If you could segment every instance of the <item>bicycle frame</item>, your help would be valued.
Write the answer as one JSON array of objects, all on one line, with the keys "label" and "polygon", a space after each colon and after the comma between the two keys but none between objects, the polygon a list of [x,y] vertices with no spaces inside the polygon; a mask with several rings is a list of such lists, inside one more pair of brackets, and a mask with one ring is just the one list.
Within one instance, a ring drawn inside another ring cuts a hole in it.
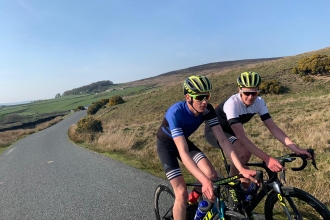
[{"label": "bicycle frame", "polygon": [[[213,181],[214,185],[215,192],[216,198],[216,203],[212,204],[212,208],[208,211],[203,219],[207,220],[211,219],[214,215],[218,214],[220,220],[224,220],[225,218],[225,211],[226,207],[223,199],[220,192],[220,186],[227,185],[239,185],[240,181],[238,180],[243,177],[241,174],[232,177],[228,177],[224,179],[216,180]],[[200,187],[203,186],[199,183],[186,183],[186,186],[196,187]]]},{"label": "bicycle frame", "polygon": [[[283,198],[284,198],[282,189],[281,189],[283,185],[279,179],[277,173],[274,173],[267,168],[264,163],[248,163],[245,165],[250,166],[259,167],[263,168],[267,171],[268,175],[272,175],[271,179],[266,181],[266,190],[262,190],[255,196],[253,198],[245,207],[245,211],[249,214],[249,218],[254,219],[253,216],[252,212],[265,196],[267,196],[269,191],[273,190],[277,193],[277,197],[285,213],[289,220],[292,220],[288,209]],[[300,218],[298,219],[301,219],[301,217],[296,206],[292,200],[291,197],[287,197],[288,202],[290,206],[294,211]]]},{"label": "bicycle frame", "polygon": [[[230,191],[230,195],[234,202],[234,209],[236,209],[241,213],[251,219],[255,219],[252,212],[265,196],[267,196],[269,191],[273,190],[277,193],[277,197],[279,201],[282,206],[285,213],[289,220],[292,220],[288,209],[283,199],[283,193],[281,189],[283,185],[279,179],[278,174],[273,172],[268,168],[264,162],[260,162],[258,163],[247,163],[246,166],[259,167],[265,169],[270,179],[266,181],[263,185],[264,190],[260,190],[252,199],[250,202],[243,201],[244,195],[245,196],[243,191],[240,186],[236,186],[228,190]],[[293,154],[289,154],[277,158],[284,167],[286,162],[292,162],[295,158],[291,158],[299,155]],[[221,147],[219,147],[221,155],[221,157],[224,162],[225,168],[227,172],[227,175],[229,175],[230,169],[230,165],[227,161],[224,153]],[[286,197],[290,206],[298,216],[301,220],[301,217],[296,206],[290,197]],[[290,168],[294,171],[303,170],[307,165],[306,156],[299,156],[303,161],[302,167],[297,168]],[[307,150],[313,157],[315,152],[311,149]],[[285,180],[285,171],[282,171],[284,182]],[[315,161],[313,159],[312,163],[317,170]]]},{"label": "bicycle frame", "polygon": [[[234,181],[230,179],[229,180],[225,179],[223,182],[219,183],[221,180],[218,182],[214,183],[215,189],[216,199],[216,203],[212,204],[212,208],[206,213],[204,218],[202,219],[208,220],[213,219],[211,218],[217,214],[218,214],[220,220],[224,220],[225,206],[224,200],[223,199],[220,194],[220,190],[219,186],[223,185],[224,183],[228,183]],[[200,187],[203,185],[196,183],[186,183],[187,186],[195,186]],[[237,179],[239,179],[238,177]]]},{"label": "bicycle frame", "polygon": [[[217,199],[216,204],[213,205],[212,209],[206,213],[205,217],[204,218],[205,220],[212,219],[212,217],[216,214],[218,214],[220,220],[224,220],[225,216],[224,215],[226,207],[224,200],[220,192],[220,186],[228,185],[232,188],[236,188],[240,187],[240,178],[245,178],[240,174],[235,176],[229,177],[223,179],[215,180],[213,182],[215,190],[215,194]],[[255,178],[259,181],[263,181],[263,172],[259,170],[258,169],[256,177]],[[203,186],[199,183],[186,183],[186,186],[191,186],[200,187]]]}]

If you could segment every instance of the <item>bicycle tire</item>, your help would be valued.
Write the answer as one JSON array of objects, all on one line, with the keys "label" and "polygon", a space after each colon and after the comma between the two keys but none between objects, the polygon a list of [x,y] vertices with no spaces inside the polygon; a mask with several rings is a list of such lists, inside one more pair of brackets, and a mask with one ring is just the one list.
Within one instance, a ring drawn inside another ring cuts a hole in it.
[{"label": "bicycle tire", "polygon": [[154,195],[154,209],[156,217],[157,220],[173,220],[173,217],[172,210],[175,198],[174,194],[171,188],[165,185],[161,184],[159,184],[156,188]]},{"label": "bicycle tire", "polygon": [[[243,215],[237,212],[229,210],[226,210],[225,213],[225,220],[248,220],[248,218],[247,218]],[[210,220],[219,220],[219,218],[218,214],[217,214],[213,216]]]},{"label": "bicycle tire", "polygon": [[[284,186],[280,188],[283,190],[284,201],[289,210],[292,219],[303,220],[307,219],[311,220],[322,219],[330,219],[330,213],[326,206],[313,196],[306,192],[300,189],[292,187],[284,187]],[[268,196],[266,200],[264,210],[266,220],[273,220],[288,219],[279,201],[277,193],[273,190]],[[292,206],[289,204],[288,199],[292,199],[293,203],[297,208],[299,213],[302,218],[297,217],[293,210]]]}]

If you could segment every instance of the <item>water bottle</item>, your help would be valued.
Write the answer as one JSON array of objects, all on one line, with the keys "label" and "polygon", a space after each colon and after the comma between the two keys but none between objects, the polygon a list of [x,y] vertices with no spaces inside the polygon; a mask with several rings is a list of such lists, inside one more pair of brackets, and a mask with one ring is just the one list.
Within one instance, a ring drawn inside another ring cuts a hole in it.
[{"label": "water bottle", "polygon": [[204,200],[200,202],[196,211],[196,213],[194,219],[195,220],[202,220],[206,214],[208,212],[204,210],[206,209],[204,208],[208,207],[208,202]]},{"label": "water bottle", "polygon": [[[260,187],[257,185],[255,190],[254,191],[255,183],[251,182],[253,183],[251,184],[246,192],[247,193],[252,193],[253,191],[257,192],[258,188]],[[246,197],[246,201],[251,201],[253,197],[253,195],[251,194],[247,194]]]}]

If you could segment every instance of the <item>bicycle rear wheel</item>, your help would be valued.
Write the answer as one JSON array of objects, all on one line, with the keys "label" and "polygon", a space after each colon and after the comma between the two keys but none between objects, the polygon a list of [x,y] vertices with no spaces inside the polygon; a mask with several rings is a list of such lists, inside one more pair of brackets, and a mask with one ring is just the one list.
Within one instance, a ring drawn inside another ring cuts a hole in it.
[{"label": "bicycle rear wheel", "polygon": [[[248,220],[248,218],[247,218],[243,215],[237,212],[232,211],[230,210],[226,210],[225,213],[225,220]],[[211,220],[219,220],[219,217],[217,213],[215,216],[210,219]]]},{"label": "bicycle rear wheel", "polygon": [[154,194],[154,209],[156,217],[157,220],[173,220],[173,217],[172,210],[175,198],[174,193],[173,193],[171,188],[165,185],[161,184],[157,186],[157,187]]},{"label": "bicycle rear wheel", "polygon": [[[318,200],[314,197],[308,193],[301,190],[297,188],[291,187],[282,187],[283,195],[283,201],[287,207],[292,219],[299,220],[309,220],[314,219],[312,220],[323,219],[330,219],[330,213],[328,209]],[[266,200],[264,210],[265,208],[265,214],[266,220],[275,220],[288,219],[279,200],[280,196],[279,197],[275,191],[272,191],[269,195]]]}]

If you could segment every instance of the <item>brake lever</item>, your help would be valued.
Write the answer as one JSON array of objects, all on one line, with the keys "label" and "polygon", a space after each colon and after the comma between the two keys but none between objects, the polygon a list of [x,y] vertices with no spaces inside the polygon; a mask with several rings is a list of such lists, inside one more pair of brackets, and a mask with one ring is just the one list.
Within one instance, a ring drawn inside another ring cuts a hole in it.
[{"label": "brake lever", "polygon": [[307,151],[311,154],[312,158],[312,165],[316,168],[314,169],[318,170],[315,159],[314,158],[314,150],[312,149],[307,149]]},{"label": "brake lever", "polygon": [[[261,186],[261,190],[263,190],[267,196],[268,194],[267,187],[266,187],[263,177],[263,172],[260,170],[255,171],[257,172],[255,177],[256,181],[257,179],[259,183],[260,181]],[[256,183],[255,186],[253,190],[254,191],[255,191],[257,187]]]},{"label": "brake lever", "polygon": [[[303,163],[301,167],[297,168],[290,168],[294,171],[298,171],[302,170],[306,167],[308,163],[307,160],[308,159],[307,155],[296,155],[299,156],[303,161]],[[307,151],[311,154],[312,158],[312,163],[316,170],[317,169],[318,171],[317,165],[316,167],[316,162],[314,158],[314,150],[312,149],[307,149]]]},{"label": "brake lever", "polygon": [[286,171],[282,170],[280,176],[281,180],[286,184],[285,172]]},{"label": "brake lever", "polygon": [[[280,164],[284,167],[285,167],[285,163],[287,162],[291,162],[295,160],[297,158],[288,157],[286,157],[278,160]],[[284,182],[286,185],[285,170],[282,170],[280,174],[280,180]],[[291,154],[290,156],[292,156]]]},{"label": "brake lever", "polygon": [[312,163],[316,170],[318,170],[317,166],[316,165],[315,159],[312,159]]}]

